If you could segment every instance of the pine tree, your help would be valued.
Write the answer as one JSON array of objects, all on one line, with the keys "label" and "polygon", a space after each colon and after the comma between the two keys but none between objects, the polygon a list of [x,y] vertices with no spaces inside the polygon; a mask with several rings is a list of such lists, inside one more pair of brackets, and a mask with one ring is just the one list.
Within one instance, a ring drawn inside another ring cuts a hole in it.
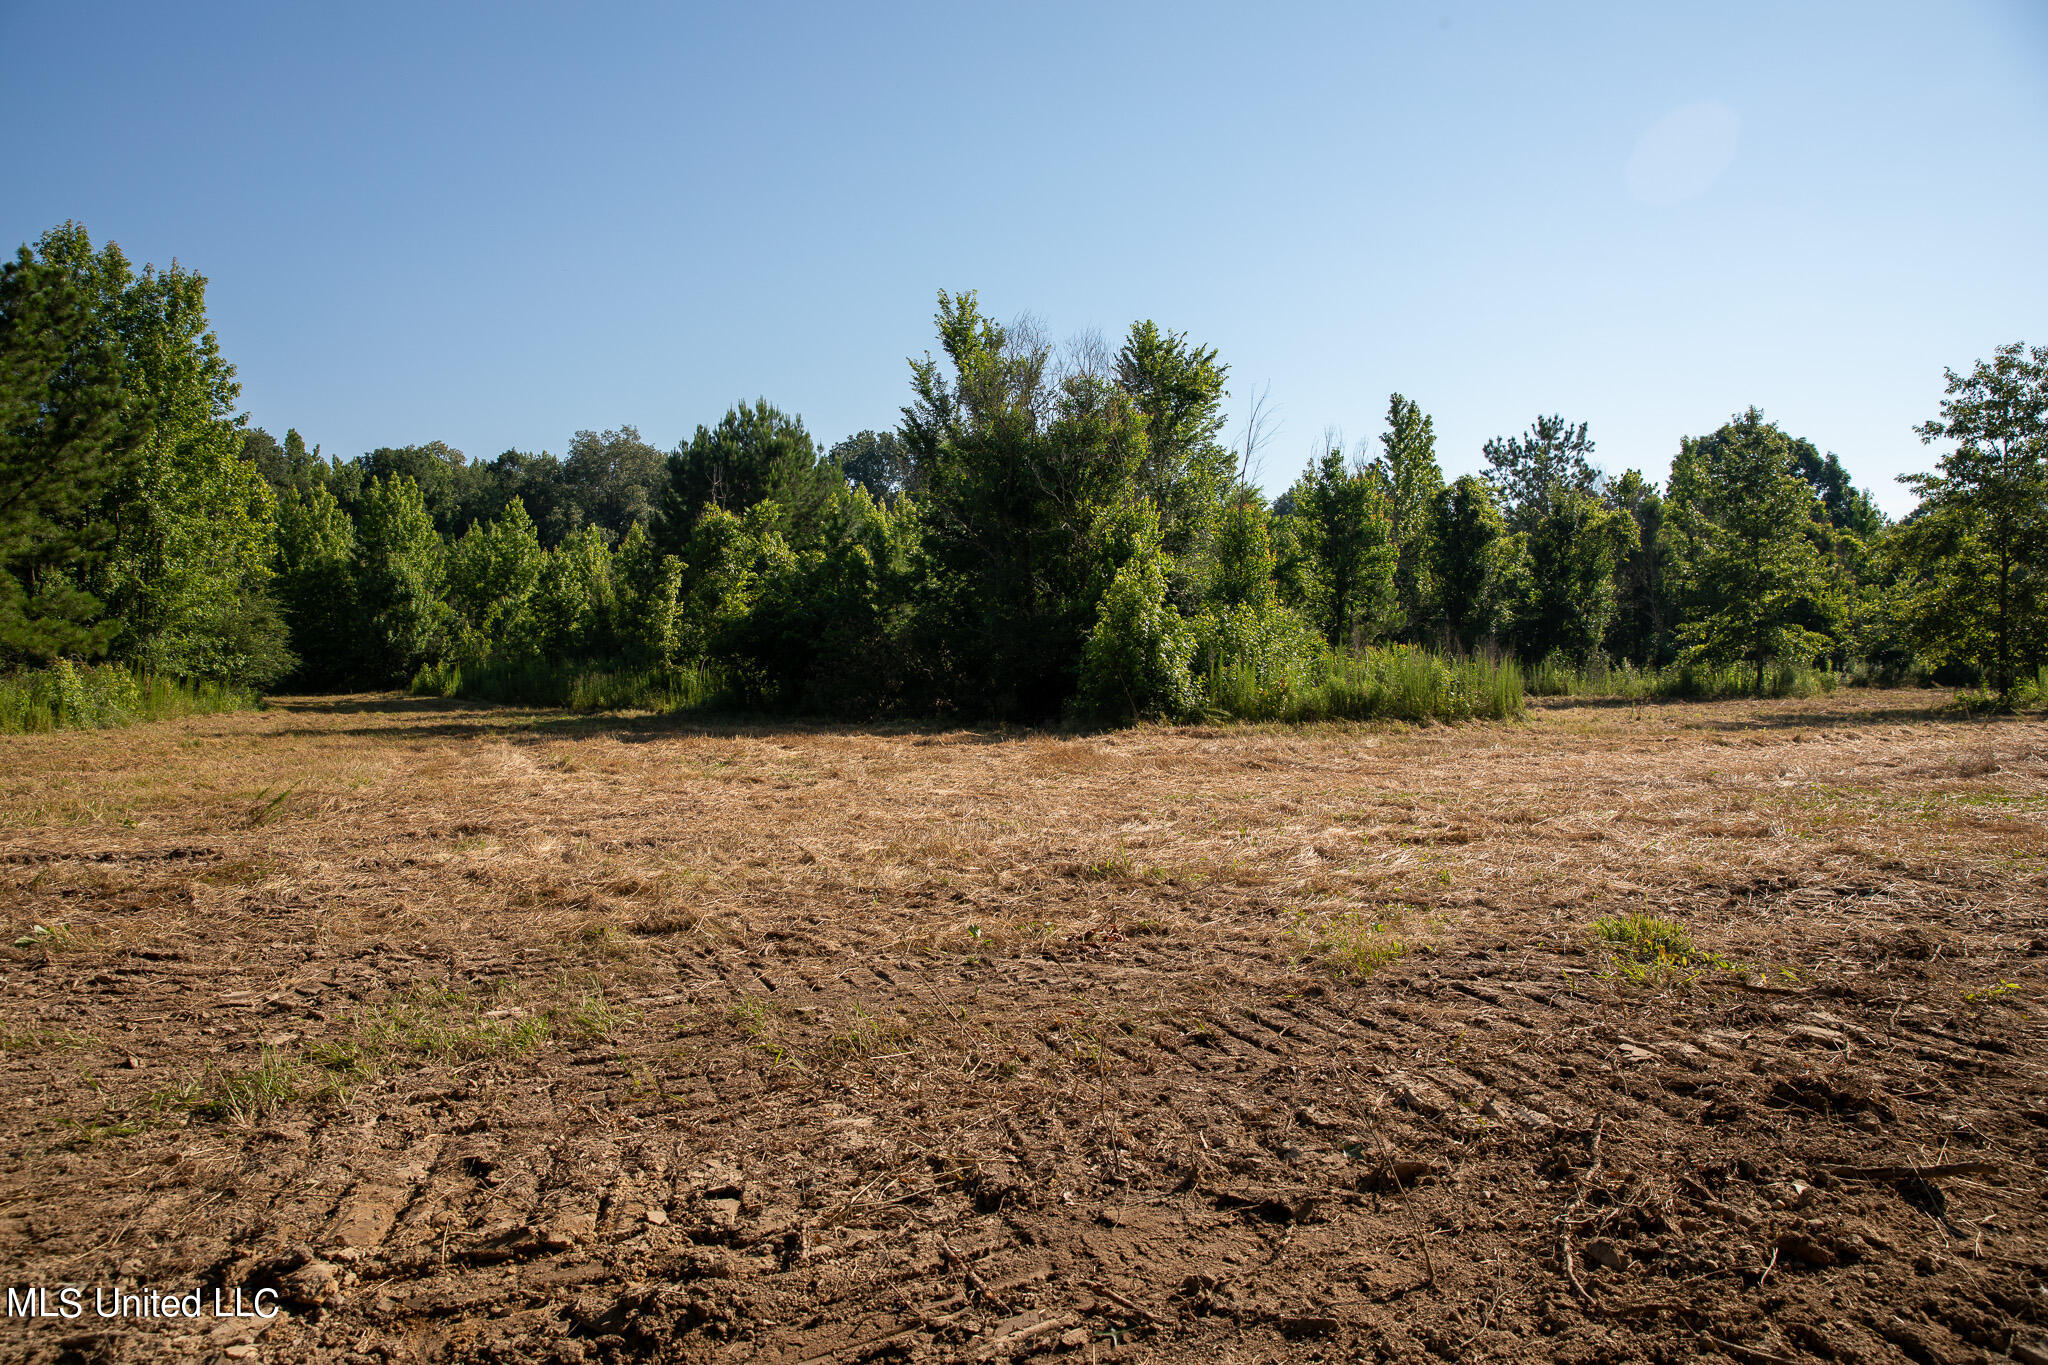
[{"label": "pine tree", "polygon": [[1753,666],[1755,687],[1761,693],[1767,664],[1806,664],[1831,638],[1816,626],[1832,622],[1837,594],[1819,546],[1823,509],[1811,486],[1798,474],[1790,439],[1753,406],[1719,430],[1711,441],[1686,439],[1674,464],[1668,503],[1686,615],[1678,634],[1690,656],[1717,664],[1741,661]]},{"label": "pine tree", "polygon": [[1933,523],[1910,538],[1919,570],[1917,631],[1924,645],[1937,654],[1979,663],[1993,687],[2009,698],[2023,661],[2038,665],[2048,653],[2048,347],[2000,346],[1991,361],[1980,361],[1967,375],[1949,371],[1941,417],[1917,428],[1924,441],[1955,441],[1936,473],[1906,478],[1923,498],[1921,516]]}]

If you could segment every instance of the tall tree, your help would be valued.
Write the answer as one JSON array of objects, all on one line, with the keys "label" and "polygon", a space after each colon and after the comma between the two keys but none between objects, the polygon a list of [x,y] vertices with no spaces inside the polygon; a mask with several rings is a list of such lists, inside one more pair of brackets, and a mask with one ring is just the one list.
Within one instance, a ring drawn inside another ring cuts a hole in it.
[{"label": "tall tree", "polygon": [[2048,652],[2048,348],[2012,343],[1963,375],[1949,369],[1940,417],[1916,428],[1924,442],[1954,441],[1936,472],[1904,478],[1922,497],[1921,514],[1932,524],[1913,538],[1927,552],[1921,559],[1920,635],[1932,650],[1979,663],[1993,687],[2009,698],[2021,663],[2038,664]]},{"label": "tall tree", "polygon": [[1142,498],[1135,485],[1147,451],[1144,419],[1121,387],[1098,372],[1081,368],[1054,383],[1048,374],[1049,348],[983,317],[974,293],[940,294],[936,324],[946,364],[929,356],[912,363],[913,398],[904,410],[903,437],[928,484],[920,500],[921,637],[956,706],[1029,720],[1055,714],[1069,697],[1100,596],[1120,567],[1112,544],[1118,506]]},{"label": "tall tree", "polygon": [[354,680],[360,671],[355,565],[356,527],[324,484],[315,484],[306,492],[287,487],[279,501],[277,584],[293,648],[299,657],[298,682],[315,687],[328,687]]},{"label": "tall tree", "polygon": [[61,656],[91,657],[104,651],[119,623],[103,620],[103,603],[84,586],[85,573],[112,535],[113,525],[97,515],[109,487],[127,473],[144,430],[131,419],[122,386],[121,353],[111,332],[94,322],[92,295],[73,271],[38,258],[25,247],[0,272],[0,661],[40,663]]},{"label": "tall tree", "polygon": [[359,505],[354,559],[363,670],[370,680],[385,684],[406,682],[422,665],[439,656],[453,615],[445,599],[446,550],[419,488],[405,475],[396,474],[368,482]]},{"label": "tall tree", "polygon": [[1686,612],[1678,634],[1690,654],[1713,663],[1745,662],[1753,666],[1756,690],[1762,692],[1765,667],[1771,663],[1806,664],[1830,639],[1818,626],[1833,620],[1836,592],[1820,545],[1825,512],[1811,485],[1800,475],[1789,438],[1753,406],[1722,427],[1711,441],[1685,440],[1673,465],[1669,509]]},{"label": "tall tree", "polygon": [[85,347],[97,356],[110,346],[119,357],[120,387],[129,399],[117,445],[137,452],[105,486],[95,516],[109,527],[106,553],[95,565],[89,586],[120,625],[111,645],[116,655],[157,672],[261,682],[281,661],[282,624],[265,593],[273,556],[275,498],[258,470],[241,456],[241,421],[233,410],[240,389],[207,321],[204,278],[179,266],[135,272],[115,243],[95,250],[83,226],[68,223],[43,235],[34,251],[38,259],[69,275],[88,300]]},{"label": "tall tree", "polygon": [[1229,368],[1218,363],[1215,349],[1194,345],[1181,333],[1168,332],[1149,320],[1133,324],[1114,362],[1115,380],[1145,421],[1145,454],[1138,474],[1139,486],[1159,510],[1163,552],[1169,556],[1185,555],[1212,527],[1236,472],[1236,457],[1216,440],[1226,421],[1221,407]]},{"label": "tall tree", "polygon": [[1672,651],[1676,611],[1674,570],[1670,540],[1663,533],[1666,514],[1665,500],[1656,485],[1633,468],[1608,484],[1605,497],[1609,506],[1628,515],[1635,522],[1636,541],[1616,566],[1616,608],[1606,636],[1610,654],[1641,667],[1653,667],[1667,661]]},{"label": "tall tree", "polygon": [[1615,571],[1620,560],[1636,543],[1636,523],[1625,513],[1606,506],[1593,494],[1573,485],[1550,493],[1546,511],[1526,535],[1527,567],[1523,596],[1515,608],[1514,634],[1519,654],[1534,661],[1556,654],[1582,664],[1594,658],[1601,649],[1615,606]]},{"label": "tall tree", "polygon": [[1468,474],[1456,480],[1440,494],[1434,518],[1435,533],[1431,543],[1431,568],[1443,624],[1453,643],[1468,653],[1494,640],[1507,624],[1509,609],[1518,596],[1523,566],[1523,538],[1509,530],[1487,482]]},{"label": "tall tree", "polygon": [[1386,501],[1367,472],[1349,468],[1340,447],[1332,446],[1292,488],[1291,539],[1304,568],[1289,576],[1303,599],[1299,604],[1330,644],[1361,648],[1382,634],[1393,612],[1396,553],[1392,543]]},{"label": "tall tree", "polygon": [[823,460],[800,418],[783,413],[763,398],[752,404],[740,403],[729,410],[716,427],[699,426],[694,436],[667,457],[667,478],[660,495],[657,546],[667,553],[679,553],[688,541],[699,515],[712,505],[735,513],[765,501],[773,503],[781,532],[799,542],[818,533],[832,499],[843,488],[843,477],[829,461]]},{"label": "tall tree", "polygon": [[1600,473],[1589,461],[1594,448],[1585,422],[1574,427],[1559,416],[1539,416],[1524,436],[1490,438],[1482,448],[1491,468],[1487,477],[1499,496],[1511,528],[1532,533],[1559,497],[1570,492],[1592,494],[1599,485]]},{"label": "tall tree", "polygon": [[896,433],[865,430],[835,443],[826,457],[838,466],[847,480],[865,489],[878,502],[887,501],[906,491],[915,491],[922,482],[908,448]]},{"label": "tall tree", "polygon": [[1431,574],[1433,518],[1445,484],[1436,454],[1433,421],[1415,402],[1395,392],[1389,399],[1386,430],[1380,437],[1382,452],[1373,468],[1385,500],[1391,540],[1395,551],[1394,592],[1398,619],[1397,627],[1408,640],[1419,641],[1430,627],[1433,615]]},{"label": "tall tree", "polygon": [[666,475],[665,455],[641,438],[637,428],[629,425],[599,434],[586,430],[575,433],[563,469],[564,479],[583,508],[585,521],[600,527],[614,540],[623,537],[632,526],[649,522]]}]

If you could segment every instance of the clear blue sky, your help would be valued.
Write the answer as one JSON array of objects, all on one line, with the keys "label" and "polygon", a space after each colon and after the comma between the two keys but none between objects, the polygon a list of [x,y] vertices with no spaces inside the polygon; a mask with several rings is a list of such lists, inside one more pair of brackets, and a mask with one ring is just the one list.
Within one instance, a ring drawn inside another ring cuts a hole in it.
[{"label": "clear blue sky", "polygon": [[179,260],[209,276],[211,313],[254,422],[343,453],[440,438],[484,459],[508,447],[563,451],[573,430],[632,423],[665,447],[740,398],[767,395],[826,440],[897,420],[910,356],[929,348],[935,290],[975,288],[992,314],[1037,313],[1056,337],[1148,317],[1221,349],[1239,411],[1252,384],[1268,384],[1283,421],[1263,473],[1277,493],[1327,425],[1372,437],[1393,389],[1433,413],[1447,471],[1477,469],[1481,442],[1553,410],[1590,423],[1602,465],[1664,473],[1678,442],[1751,403],[1842,458],[1894,513],[1909,503],[1890,477],[1931,460],[1909,428],[1936,413],[1944,365],[1965,367],[2003,341],[2048,341],[2048,11],[2043,3],[1474,5],[1060,5],[108,6],[0,1],[0,231],[9,247],[71,217],[141,261]]}]

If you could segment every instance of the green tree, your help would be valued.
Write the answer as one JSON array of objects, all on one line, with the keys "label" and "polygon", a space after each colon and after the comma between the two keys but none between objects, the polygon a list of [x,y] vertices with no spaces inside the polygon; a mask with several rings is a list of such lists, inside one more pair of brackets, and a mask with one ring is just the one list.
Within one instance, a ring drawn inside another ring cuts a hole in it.
[{"label": "green tree", "polygon": [[300,660],[299,681],[317,687],[334,686],[354,679],[360,671],[355,562],[356,540],[355,525],[324,485],[316,484],[304,492],[289,487],[280,497],[277,544],[277,582],[292,646]]},{"label": "green tree", "polygon": [[1560,416],[1540,416],[1523,436],[1491,438],[1482,447],[1491,468],[1486,477],[1497,494],[1511,529],[1531,534],[1561,496],[1571,492],[1591,494],[1598,488],[1600,473],[1589,461],[1595,445],[1590,439],[1586,422],[1573,427]]},{"label": "green tree", "polygon": [[446,537],[463,529],[465,509],[474,496],[481,472],[470,464],[463,452],[435,439],[418,445],[378,448],[357,460],[363,485],[375,480],[402,477],[415,485],[437,530]]},{"label": "green tree", "polygon": [[667,457],[667,479],[661,491],[657,545],[671,553],[687,544],[699,516],[711,505],[736,513],[764,502],[773,504],[777,524],[784,537],[800,542],[816,534],[824,524],[833,498],[843,490],[844,477],[830,461],[822,459],[800,418],[784,414],[763,399],[731,408],[716,427],[699,426],[693,437]]},{"label": "green tree", "polygon": [[1394,554],[1394,597],[1398,631],[1411,641],[1421,641],[1435,614],[1431,577],[1433,520],[1445,484],[1435,450],[1433,420],[1413,401],[1395,392],[1389,399],[1386,431],[1381,435],[1382,455],[1373,464],[1373,474],[1384,498]]},{"label": "green tree", "polygon": [[1439,495],[1431,547],[1431,575],[1436,587],[1436,600],[1446,631],[1459,648],[1470,653],[1496,638],[1506,625],[1511,604],[1517,599],[1523,574],[1523,539],[1509,530],[1488,484],[1479,477],[1469,475],[1458,478]]},{"label": "green tree", "polygon": [[354,557],[362,671],[369,681],[402,684],[426,663],[436,658],[445,644],[453,615],[444,597],[446,576],[445,547],[417,485],[401,474],[371,480],[364,488],[356,519],[357,535]]},{"label": "green tree", "polygon": [[1707,441],[1686,439],[1673,466],[1668,505],[1685,616],[1678,634],[1689,655],[1713,663],[1746,662],[1754,667],[1756,690],[1762,692],[1766,665],[1808,663],[1831,639],[1815,626],[1832,621],[1837,603],[1829,562],[1820,550],[1824,510],[1811,485],[1799,474],[1790,438],[1753,407],[1733,419]]},{"label": "green tree", "polygon": [[2048,653],[2048,348],[2012,343],[1963,375],[1949,369],[1940,417],[1916,428],[1924,442],[1954,441],[1935,473],[1904,477],[1923,499],[1915,520],[1927,523],[1907,537],[1920,577],[1913,616],[1921,640],[1934,655],[1978,663],[1992,687],[2009,698],[2022,663],[2038,665]]},{"label": "green tree", "polygon": [[175,264],[162,273],[147,265],[138,276],[115,243],[95,250],[83,226],[68,223],[42,236],[35,257],[69,276],[87,298],[84,349],[97,357],[110,349],[118,356],[121,392],[128,398],[116,447],[136,452],[104,486],[94,518],[107,528],[106,552],[96,560],[87,586],[119,624],[110,646],[116,655],[154,672],[262,683],[285,659],[281,621],[265,584],[274,558],[275,499],[256,467],[242,458],[241,421],[233,412],[239,389],[206,318],[204,278]]},{"label": "green tree", "polygon": [[1526,535],[1527,567],[1522,598],[1516,605],[1513,630],[1518,650],[1525,659],[1541,659],[1556,654],[1582,664],[1594,658],[1602,646],[1615,605],[1615,573],[1618,564],[1636,542],[1636,524],[1626,513],[1606,507],[1594,494],[1570,485],[1551,491],[1546,512]]},{"label": "green tree", "polygon": [[1333,447],[1290,490],[1289,542],[1297,558],[1294,566],[1283,566],[1283,581],[1293,590],[1295,600],[1330,645],[1362,648],[1381,633],[1393,614],[1396,558],[1384,496],[1367,472],[1348,468],[1341,449]]},{"label": "green tree", "polygon": [[1172,721],[1194,714],[1200,698],[1189,669],[1196,647],[1195,631],[1167,599],[1167,563],[1157,514],[1148,501],[1138,504],[1143,511],[1129,522],[1133,540],[1101,598],[1098,615],[1083,648],[1078,675],[1078,702],[1084,713],[1104,718],[1156,717]]},{"label": "green tree", "polygon": [[1133,496],[1147,453],[1144,417],[1114,380],[1082,367],[1054,384],[1048,376],[1049,349],[984,318],[973,294],[941,295],[936,327],[951,374],[929,355],[913,364],[913,402],[904,409],[903,437],[928,484],[920,501],[918,641],[944,701],[971,711],[1035,720],[1056,714],[1072,695],[1082,650],[1096,619],[1099,594],[1121,566],[1098,541],[1108,511]]},{"label": "green tree", "polygon": [[655,501],[667,476],[664,453],[642,439],[636,427],[628,425],[602,434],[586,430],[576,432],[562,470],[564,482],[581,507],[584,521],[602,527],[613,540],[625,535],[631,527],[651,520]]},{"label": "green tree", "polygon": [[447,563],[447,595],[464,633],[465,647],[457,651],[468,662],[480,662],[500,647],[520,620],[537,585],[545,554],[537,531],[521,500],[514,496],[499,516],[488,522],[475,522],[450,548]]},{"label": "green tree", "polygon": [[1654,483],[1633,468],[1608,485],[1605,498],[1609,506],[1628,515],[1636,525],[1636,541],[1618,563],[1616,573],[1616,608],[1607,633],[1608,652],[1639,667],[1653,667],[1668,661],[1675,650],[1674,630],[1676,623],[1675,576],[1670,539],[1663,534],[1666,512],[1665,499]]},{"label": "green tree", "polygon": [[1218,363],[1216,350],[1192,345],[1183,334],[1165,331],[1149,320],[1133,324],[1114,362],[1115,380],[1145,422],[1145,449],[1137,477],[1139,487],[1159,511],[1163,553],[1174,558],[1188,554],[1210,530],[1235,476],[1235,457],[1215,439],[1226,421],[1221,407],[1229,368]]},{"label": "green tree", "polygon": [[896,433],[866,430],[844,439],[831,448],[827,458],[838,466],[847,480],[865,489],[876,502],[888,501],[907,491],[915,491],[922,483],[908,448]]},{"label": "green tree", "polygon": [[94,319],[94,295],[72,269],[39,259],[25,247],[0,272],[0,663],[42,663],[61,656],[89,658],[104,652],[119,625],[103,618],[103,604],[84,584],[89,570],[112,536],[113,525],[98,515],[110,487],[128,474],[144,430],[133,420],[122,387],[121,351],[111,332]]}]

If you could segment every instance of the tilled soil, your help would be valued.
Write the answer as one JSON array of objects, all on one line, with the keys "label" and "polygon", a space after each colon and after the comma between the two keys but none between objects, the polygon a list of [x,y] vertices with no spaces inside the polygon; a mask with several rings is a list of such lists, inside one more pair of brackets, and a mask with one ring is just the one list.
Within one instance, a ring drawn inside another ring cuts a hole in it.
[{"label": "tilled soil", "polygon": [[[29,1360],[552,1361],[1175,1360],[1976,1361],[2048,1350],[2048,1096],[2042,1008],[2048,961],[2048,722],[1958,719],[1931,693],[1852,693],[1803,701],[1651,707],[1549,706],[1526,724],[1314,731],[1182,729],[1070,735],[597,720],[372,697],[286,701],[267,711],[100,734],[11,739],[0,791],[0,967],[0,1278],[15,1289],[79,1287],[80,1317],[0,1317],[0,1353]],[[198,1291],[203,1317],[98,1316],[114,1295]],[[1686,939],[1606,939],[1629,914],[1676,921]],[[219,1302],[281,1306],[274,1319],[212,1316]]]}]

